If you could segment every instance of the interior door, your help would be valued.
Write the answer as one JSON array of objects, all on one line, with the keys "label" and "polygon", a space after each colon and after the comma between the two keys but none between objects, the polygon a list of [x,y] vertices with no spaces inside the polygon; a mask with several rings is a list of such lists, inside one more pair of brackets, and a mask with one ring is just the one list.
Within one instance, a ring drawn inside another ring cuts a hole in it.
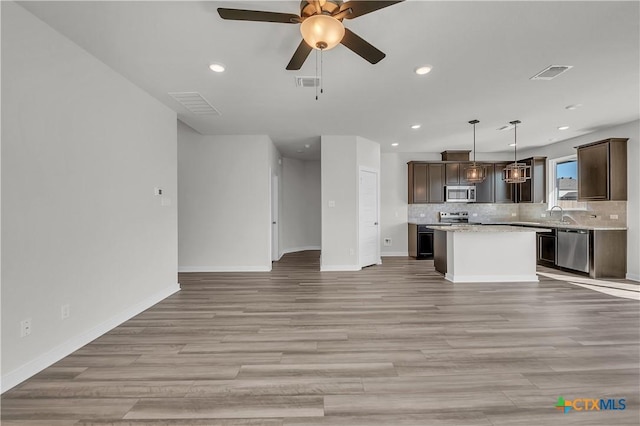
[{"label": "interior door", "polygon": [[361,169],[359,179],[359,262],[361,267],[377,264],[379,261],[379,235],[378,202],[378,174],[376,171],[364,170]]},{"label": "interior door", "polygon": [[271,218],[272,222],[271,229],[272,227],[271,236],[272,245],[271,252],[271,257],[272,261],[278,261],[280,257],[279,252],[279,212],[278,205],[279,201],[278,182],[278,176],[273,174],[272,179],[272,184],[271,193],[272,197],[271,204]]}]

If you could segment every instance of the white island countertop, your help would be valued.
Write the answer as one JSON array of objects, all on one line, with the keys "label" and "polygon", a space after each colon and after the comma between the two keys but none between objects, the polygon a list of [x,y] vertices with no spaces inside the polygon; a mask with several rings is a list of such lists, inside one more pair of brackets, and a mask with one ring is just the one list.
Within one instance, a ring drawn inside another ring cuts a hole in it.
[{"label": "white island countertop", "polygon": [[448,232],[481,233],[506,233],[539,232],[551,232],[552,229],[546,228],[500,225],[468,225],[446,225],[442,226],[438,225],[434,226],[429,226],[429,229],[431,229]]}]

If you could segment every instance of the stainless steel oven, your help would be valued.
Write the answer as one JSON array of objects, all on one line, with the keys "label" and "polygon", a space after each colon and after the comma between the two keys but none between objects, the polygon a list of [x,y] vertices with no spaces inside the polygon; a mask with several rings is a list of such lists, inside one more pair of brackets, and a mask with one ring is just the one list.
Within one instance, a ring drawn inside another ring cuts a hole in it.
[{"label": "stainless steel oven", "polygon": [[476,201],[476,186],[445,186],[445,202],[462,202],[467,203]]}]

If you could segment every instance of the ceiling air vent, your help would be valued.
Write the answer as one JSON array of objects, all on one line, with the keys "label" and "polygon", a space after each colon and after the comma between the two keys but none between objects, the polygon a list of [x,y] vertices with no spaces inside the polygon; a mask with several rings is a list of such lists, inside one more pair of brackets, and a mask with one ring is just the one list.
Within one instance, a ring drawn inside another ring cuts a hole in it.
[{"label": "ceiling air vent", "polygon": [[299,87],[319,87],[320,85],[320,78],[318,77],[311,77],[297,76],[296,79],[296,86]]},{"label": "ceiling air vent", "polygon": [[196,92],[172,92],[167,93],[193,114],[202,115],[221,115],[221,113],[212,106],[203,96]]},{"label": "ceiling air vent", "polygon": [[568,70],[574,66],[560,65],[551,65],[535,75],[529,79],[532,80],[551,80]]}]

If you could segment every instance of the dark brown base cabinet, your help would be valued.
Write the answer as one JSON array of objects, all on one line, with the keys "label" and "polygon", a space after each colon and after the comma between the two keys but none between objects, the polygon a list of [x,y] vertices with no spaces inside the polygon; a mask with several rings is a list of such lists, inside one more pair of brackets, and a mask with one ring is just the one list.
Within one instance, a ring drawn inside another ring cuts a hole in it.
[{"label": "dark brown base cabinet", "polygon": [[612,138],[577,147],[578,169],[578,201],[627,201],[627,149],[626,145],[628,138]]},{"label": "dark brown base cabinet", "polygon": [[556,263],[556,231],[554,228],[551,232],[547,233],[537,233],[537,264],[540,265],[550,267],[554,267]]}]

